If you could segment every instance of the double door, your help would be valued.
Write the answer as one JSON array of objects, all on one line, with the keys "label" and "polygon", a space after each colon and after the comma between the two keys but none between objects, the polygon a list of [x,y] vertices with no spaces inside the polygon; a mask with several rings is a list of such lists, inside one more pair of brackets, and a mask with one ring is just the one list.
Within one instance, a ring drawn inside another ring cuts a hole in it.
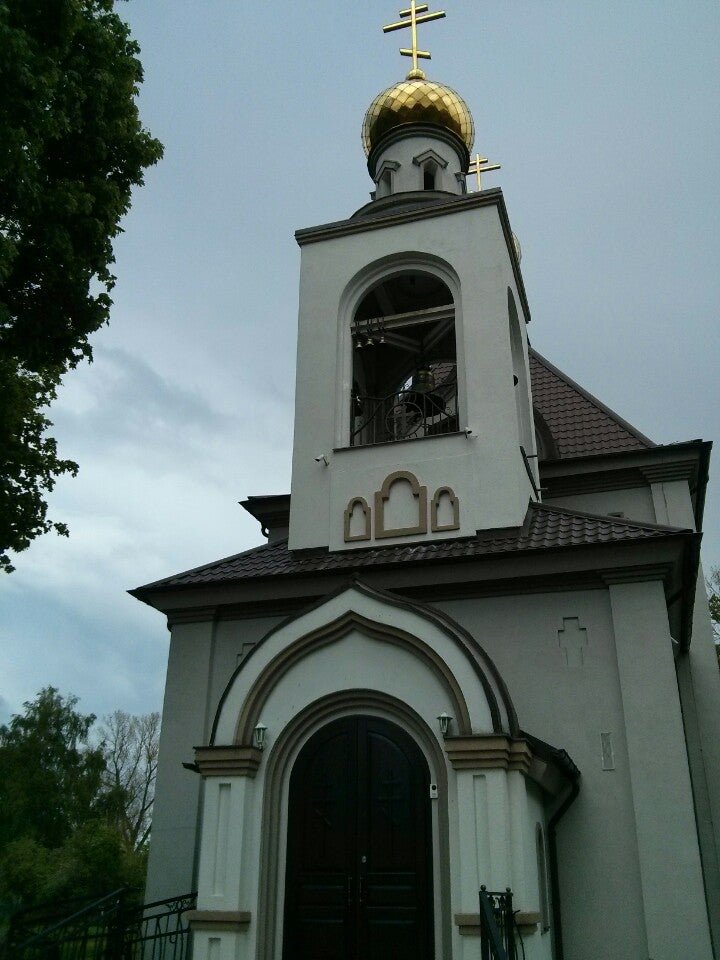
[{"label": "double door", "polygon": [[415,742],[396,725],[374,717],[349,717],[330,723],[310,739],[296,759],[290,782],[283,960],[431,960],[433,953],[432,888],[429,774],[427,763]]}]

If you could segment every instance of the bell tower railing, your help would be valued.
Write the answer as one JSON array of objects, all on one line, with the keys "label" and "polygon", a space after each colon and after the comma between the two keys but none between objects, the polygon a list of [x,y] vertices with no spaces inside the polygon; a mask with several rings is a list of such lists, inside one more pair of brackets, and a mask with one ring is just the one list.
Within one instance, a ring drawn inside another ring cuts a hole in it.
[{"label": "bell tower railing", "polygon": [[350,441],[351,446],[361,446],[400,440],[417,439],[455,432],[459,429],[457,409],[457,381],[452,381],[428,392],[412,389],[397,391],[385,397],[355,396],[355,422]]}]

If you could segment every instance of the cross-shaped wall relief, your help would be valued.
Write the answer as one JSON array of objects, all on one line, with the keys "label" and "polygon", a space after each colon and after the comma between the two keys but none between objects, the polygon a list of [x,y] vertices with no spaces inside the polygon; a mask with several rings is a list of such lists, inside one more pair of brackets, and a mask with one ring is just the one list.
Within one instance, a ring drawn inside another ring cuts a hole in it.
[{"label": "cross-shaped wall relief", "polygon": [[575,617],[563,618],[563,625],[557,635],[560,648],[563,652],[566,664],[570,666],[582,666],[585,658],[585,649],[588,644],[587,632],[586,628],[580,627],[579,618]]}]

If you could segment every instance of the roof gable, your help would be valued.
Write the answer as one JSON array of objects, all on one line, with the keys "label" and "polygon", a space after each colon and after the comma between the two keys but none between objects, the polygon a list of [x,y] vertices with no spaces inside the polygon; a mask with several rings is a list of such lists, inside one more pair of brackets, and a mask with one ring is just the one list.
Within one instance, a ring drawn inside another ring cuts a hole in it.
[{"label": "roof gable", "polygon": [[539,354],[531,348],[530,353],[531,386],[534,406],[551,436],[555,448],[545,459],[578,457],[652,448],[655,444],[600,401],[585,390]]}]

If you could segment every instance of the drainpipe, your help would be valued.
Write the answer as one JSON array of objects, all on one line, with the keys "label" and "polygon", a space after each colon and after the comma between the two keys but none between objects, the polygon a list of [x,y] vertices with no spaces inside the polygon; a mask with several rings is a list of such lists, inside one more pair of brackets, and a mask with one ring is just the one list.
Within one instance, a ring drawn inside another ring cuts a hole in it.
[{"label": "drainpipe", "polygon": [[564,954],[562,936],[561,909],[556,839],[556,828],[561,819],[575,800],[579,792],[579,777],[576,777],[572,783],[565,799],[548,821],[548,840],[552,904],[553,930],[556,960],[564,960]]}]

